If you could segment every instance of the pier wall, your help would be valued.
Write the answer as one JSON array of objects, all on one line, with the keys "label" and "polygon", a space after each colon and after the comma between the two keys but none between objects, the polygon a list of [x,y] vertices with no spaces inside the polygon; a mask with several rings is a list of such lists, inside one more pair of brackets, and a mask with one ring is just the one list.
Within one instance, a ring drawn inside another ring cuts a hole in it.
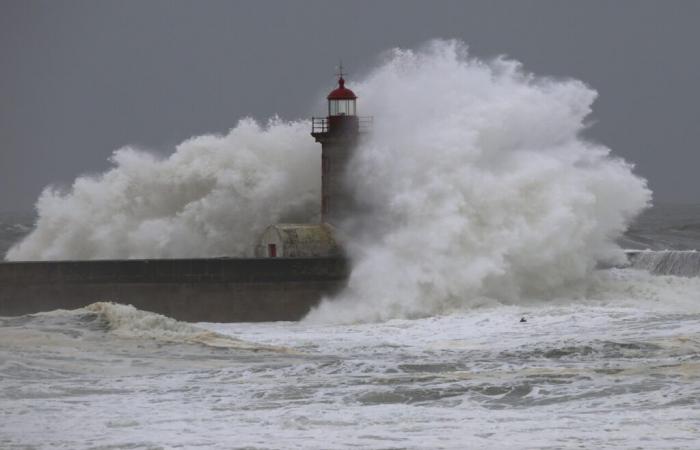
[{"label": "pier wall", "polygon": [[330,295],[344,287],[349,270],[347,261],[341,258],[209,258],[199,259],[115,260],[36,262],[0,262],[0,316],[14,316],[58,309],[74,309],[99,301],[114,301],[186,321],[206,321],[215,322],[300,320],[324,295]]}]

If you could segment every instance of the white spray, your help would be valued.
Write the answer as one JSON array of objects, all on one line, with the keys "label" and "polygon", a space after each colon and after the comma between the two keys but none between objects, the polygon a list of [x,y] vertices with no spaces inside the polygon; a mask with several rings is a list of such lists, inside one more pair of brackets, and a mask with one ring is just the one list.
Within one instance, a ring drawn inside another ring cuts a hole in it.
[{"label": "white spray", "polygon": [[206,135],[184,141],[168,159],[159,159],[145,152],[127,148],[116,151],[111,159],[115,167],[100,176],[78,178],[66,194],[51,188],[45,189],[37,203],[38,218],[36,229],[7,253],[8,260],[35,260],[166,257],[240,256],[249,255],[260,232],[269,224],[281,221],[311,221],[318,218],[320,191],[320,149],[309,136],[308,124],[304,122],[286,123],[274,118],[263,128],[250,119],[243,119],[226,136]]},{"label": "white spray", "polygon": [[423,316],[492,301],[508,302],[529,297],[544,298],[559,295],[562,289],[570,290],[591,274],[597,262],[622,262],[624,256],[614,241],[640,211],[648,205],[651,195],[644,180],[632,174],[632,166],[609,155],[609,149],[580,137],[596,93],[579,81],[538,78],[524,72],[516,61],[501,59],[485,62],[469,58],[461,43],[438,41],[418,52],[397,50],[357,88],[363,110],[375,116],[375,133],[359,150],[350,175],[358,195],[372,212],[350,239],[354,264],[347,291],[332,301],[327,301],[309,315],[309,320],[361,321]]},{"label": "white spray", "polygon": [[[644,180],[632,174],[632,165],[610,156],[609,149],[581,138],[596,93],[579,81],[541,78],[525,73],[517,62],[501,58],[486,62],[468,57],[465,45],[454,41],[435,41],[419,51],[395,50],[363,81],[350,86],[359,94],[360,112],[375,116],[374,133],[359,147],[349,172],[357,194],[373,213],[348,230],[353,269],[347,290],[310,313],[309,320],[361,321],[423,316],[489,301],[515,301],[525,297],[551,297],[589,277],[598,261],[616,262],[624,257],[614,240],[649,202],[651,195]],[[246,119],[225,136],[204,136],[186,141],[165,161],[127,148],[114,153],[114,168],[100,177],[80,177],[65,195],[47,188],[39,200],[37,229],[8,253],[8,259],[44,259],[248,255],[257,235],[266,225],[283,220],[318,221],[320,177],[320,149],[309,136],[308,123],[273,121],[263,128]]]}]

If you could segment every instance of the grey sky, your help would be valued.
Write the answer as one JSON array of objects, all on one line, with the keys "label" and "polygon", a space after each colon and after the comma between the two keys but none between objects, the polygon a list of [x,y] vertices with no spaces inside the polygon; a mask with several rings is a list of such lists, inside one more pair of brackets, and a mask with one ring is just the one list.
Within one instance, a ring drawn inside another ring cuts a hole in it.
[{"label": "grey sky", "polygon": [[692,1],[397,1],[178,1],[174,0],[112,1],[66,1],[0,0],[0,210],[28,210],[46,184],[68,185],[78,174],[99,172],[109,167],[107,158],[114,149],[132,143],[165,152],[190,135],[228,131],[242,115],[263,118],[276,114],[289,119],[311,116],[318,101],[334,83],[333,72],[339,57],[356,76],[371,68],[382,51],[395,46],[414,47],[431,38],[458,38],[467,42],[478,57],[505,54],[523,62],[526,69],[538,74],[581,79],[601,93],[592,115],[596,123],[587,135],[612,147],[615,153],[637,164],[636,172],[648,178],[657,200],[699,203],[700,199],[700,125],[698,121],[700,104],[700,2]]}]

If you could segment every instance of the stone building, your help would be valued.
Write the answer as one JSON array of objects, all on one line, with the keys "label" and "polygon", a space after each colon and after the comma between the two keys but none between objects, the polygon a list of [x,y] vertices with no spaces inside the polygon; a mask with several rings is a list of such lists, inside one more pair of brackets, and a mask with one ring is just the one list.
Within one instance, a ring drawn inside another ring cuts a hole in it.
[{"label": "stone building", "polygon": [[321,224],[278,224],[267,227],[260,239],[256,251],[256,257],[329,257],[340,256],[341,252],[340,246],[336,239],[335,229],[328,223]]}]

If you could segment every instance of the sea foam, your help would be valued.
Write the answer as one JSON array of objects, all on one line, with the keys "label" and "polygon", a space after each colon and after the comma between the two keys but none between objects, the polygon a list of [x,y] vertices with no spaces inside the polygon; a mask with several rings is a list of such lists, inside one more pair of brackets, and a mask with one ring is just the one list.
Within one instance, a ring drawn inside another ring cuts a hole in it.
[{"label": "sea foam", "polygon": [[175,343],[201,344],[213,347],[258,351],[289,352],[287,348],[270,346],[243,341],[236,338],[218,333],[156,313],[140,310],[130,305],[126,305],[110,302],[98,302],[87,306],[81,310],[96,314],[100,320],[104,322],[107,330],[115,335],[123,338],[140,339],[151,339],[164,342]]}]

